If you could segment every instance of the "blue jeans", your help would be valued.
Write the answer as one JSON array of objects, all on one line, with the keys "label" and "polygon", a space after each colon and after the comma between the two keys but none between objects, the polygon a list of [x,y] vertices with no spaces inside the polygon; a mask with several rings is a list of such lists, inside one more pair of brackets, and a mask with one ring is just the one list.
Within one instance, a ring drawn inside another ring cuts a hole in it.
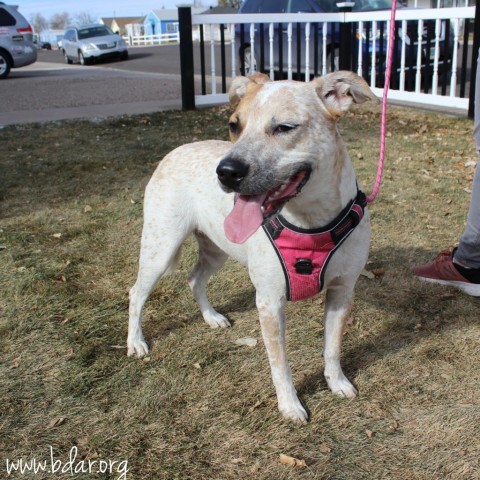
[{"label": "blue jeans", "polygon": [[[459,246],[455,254],[455,259],[461,264],[467,267],[474,268],[480,268],[480,161],[477,162],[472,189],[471,201],[465,229],[461,238]],[[476,147],[479,152],[480,159],[480,49],[477,62],[475,103],[474,112],[474,136]]]}]

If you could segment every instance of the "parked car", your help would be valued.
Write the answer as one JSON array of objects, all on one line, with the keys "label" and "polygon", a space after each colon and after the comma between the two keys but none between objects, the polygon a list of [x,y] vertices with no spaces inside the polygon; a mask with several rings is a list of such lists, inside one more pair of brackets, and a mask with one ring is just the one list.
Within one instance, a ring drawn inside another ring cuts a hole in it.
[{"label": "parked car", "polygon": [[39,35],[35,34],[33,36],[33,42],[39,50],[43,49],[47,50],[51,50],[52,48],[51,43],[49,42],[41,41]]},{"label": "parked car", "polygon": [[37,59],[37,50],[33,42],[33,32],[32,28],[28,22],[19,12],[16,6],[7,5],[0,1],[0,79],[4,79],[9,75],[11,68],[19,68],[34,63]]},{"label": "parked car", "polygon": [[[244,0],[238,13],[334,13],[339,11],[336,0]],[[268,25],[263,26],[263,40],[260,27],[256,24],[255,29],[256,43],[254,53],[254,64],[252,65],[249,25],[236,27],[236,44],[240,46],[238,51],[240,59],[241,73],[248,75],[263,67],[259,65],[262,41],[265,60],[264,70],[268,70],[270,60],[267,53],[269,48]],[[374,48],[376,52],[377,73],[384,71],[387,43],[387,33],[386,22],[377,22],[377,29],[374,42],[372,33],[368,25],[362,32],[356,31],[356,37],[363,39],[363,56],[368,67],[369,58]],[[327,34],[327,72],[338,69],[338,61],[340,38],[340,29],[329,22]],[[275,24],[274,37],[274,70],[283,70],[287,65],[287,29],[285,24],[280,35],[278,24]],[[303,71],[305,67],[305,24],[300,25],[301,32],[297,32],[297,23],[292,23],[292,57],[298,50],[302,53],[299,58],[300,66],[295,58],[293,69]],[[433,45],[431,41],[435,26],[435,21],[424,21],[422,47],[422,68],[433,65]],[[407,26],[406,58],[410,60],[404,68],[411,71],[417,67],[413,63],[418,51],[418,40],[417,23],[413,22]],[[387,10],[391,9],[391,0],[355,0],[353,8],[353,12],[361,12]],[[320,27],[316,39],[312,29],[310,36],[310,42],[317,42],[320,59],[313,57],[314,48],[310,47],[310,69],[316,63],[320,69],[322,50],[322,32]],[[445,32],[445,22],[443,20],[439,47],[440,51],[440,63],[449,58],[446,51]],[[353,54],[356,59],[359,45],[355,41]],[[397,67],[400,62],[400,48],[396,52]],[[282,43],[282,55],[278,54]],[[449,40],[453,40],[452,30]],[[403,36],[400,30],[398,37]],[[298,37],[301,42],[298,46]]]},{"label": "parked car", "polygon": [[69,64],[77,62],[83,65],[87,65],[94,62],[114,58],[118,58],[122,60],[128,59],[128,51],[126,42],[120,35],[116,34],[108,27],[102,24],[93,24],[79,27],[71,27],[66,30],[61,43],[61,47],[65,62]]}]

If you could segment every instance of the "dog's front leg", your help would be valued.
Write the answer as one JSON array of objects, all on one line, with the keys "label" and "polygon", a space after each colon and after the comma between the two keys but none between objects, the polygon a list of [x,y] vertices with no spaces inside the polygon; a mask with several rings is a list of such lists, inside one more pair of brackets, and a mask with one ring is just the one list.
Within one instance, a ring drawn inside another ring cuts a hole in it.
[{"label": "dog's front leg", "polygon": [[286,325],[284,311],[285,301],[277,301],[270,298],[263,298],[257,293],[257,304],[264,343],[266,348],[270,364],[273,382],[275,387],[278,401],[278,407],[283,416],[288,419],[298,422],[304,423],[308,420],[308,415],[298,398],[293,382],[290,367],[287,359],[285,339],[285,333]]},{"label": "dog's front leg", "polygon": [[340,353],[344,324],[350,312],[353,299],[353,287],[349,287],[341,285],[331,287],[327,290],[325,309],[324,353],[325,366],[324,375],[330,389],[333,393],[342,397],[353,398],[357,395],[357,391],[343,373],[340,362]]}]

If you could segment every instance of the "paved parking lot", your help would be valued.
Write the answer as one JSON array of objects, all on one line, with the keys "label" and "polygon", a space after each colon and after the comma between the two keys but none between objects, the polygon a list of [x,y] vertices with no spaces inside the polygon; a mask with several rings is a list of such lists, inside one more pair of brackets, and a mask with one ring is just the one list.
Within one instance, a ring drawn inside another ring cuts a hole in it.
[{"label": "paved parking lot", "polygon": [[112,62],[91,66],[65,65],[59,51],[40,51],[38,61],[31,66],[13,70],[8,78],[1,81],[0,98],[0,126],[15,123],[20,123],[78,118],[102,118],[115,115],[143,113],[181,107],[181,99],[178,46],[137,48],[130,51],[130,60],[122,62]]}]

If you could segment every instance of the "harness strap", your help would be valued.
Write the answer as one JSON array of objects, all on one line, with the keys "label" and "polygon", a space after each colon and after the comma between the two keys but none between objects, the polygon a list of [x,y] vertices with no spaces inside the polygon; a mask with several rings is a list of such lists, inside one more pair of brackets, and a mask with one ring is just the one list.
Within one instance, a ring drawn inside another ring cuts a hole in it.
[{"label": "harness strap", "polygon": [[324,227],[312,229],[303,229],[290,224],[280,213],[272,217],[264,224],[263,228],[274,248],[281,263],[286,281],[287,293],[287,300],[296,301],[314,296],[322,290],[325,270],[334,252],[353,231],[363,218],[366,205],[366,196],[359,190],[357,195],[331,223]]}]

